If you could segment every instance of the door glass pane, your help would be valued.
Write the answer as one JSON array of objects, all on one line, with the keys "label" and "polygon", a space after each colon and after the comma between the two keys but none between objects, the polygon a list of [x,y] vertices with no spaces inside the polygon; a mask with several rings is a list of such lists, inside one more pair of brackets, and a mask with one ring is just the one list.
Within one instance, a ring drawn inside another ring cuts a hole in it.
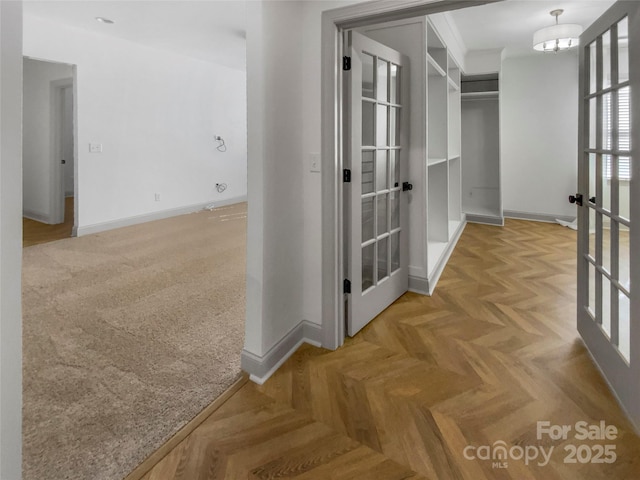
[{"label": "door glass pane", "polygon": [[589,226],[588,224],[589,232],[589,237],[588,235],[589,243],[589,254],[595,261],[596,257],[596,214],[595,209],[589,208]]},{"label": "door glass pane", "polygon": [[602,35],[602,40],[603,50],[602,54],[603,60],[603,83],[602,88],[607,88],[611,86],[611,34],[609,30]]},{"label": "door glass pane", "polygon": [[597,134],[596,130],[597,126],[597,99],[594,97],[589,100],[589,137],[588,142],[589,148],[594,149],[596,148]]},{"label": "door glass pane", "polygon": [[399,152],[396,150],[392,150],[388,153],[390,154],[390,162],[391,184],[394,188],[395,187],[399,186],[400,178],[400,164],[398,160],[399,158]]},{"label": "door glass pane", "polygon": [[602,158],[602,207],[610,212],[611,209],[611,155],[603,155]]},{"label": "door glass pane", "polygon": [[382,194],[377,196],[377,235],[380,235],[388,231],[387,218],[387,206],[388,194]]},{"label": "door glass pane", "polygon": [[596,275],[597,271],[593,264],[589,263],[589,276],[588,280],[589,286],[589,294],[588,305],[590,312],[594,319],[596,318]]},{"label": "door glass pane", "polygon": [[630,292],[630,247],[629,230],[625,225],[620,225],[619,238],[619,283],[625,287]]},{"label": "door glass pane", "polygon": [[394,64],[391,64],[390,71],[390,103],[399,104],[400,102],[400,89],[399,91],[400,83],[400,77],[399,79],[400,70],[398,66]]},{"label": "door glass pane", "polygon": [[374,118],[374,112],[375,104],[367,101],[362,101],[362,146],[374,146],[374,127],[375,123]]},{"label": "door glass pane", "polygon": [[611,332],[611,284],[609,280],[602,274],[602,328],[610,338]]},{"label": "door glass pane", "polygon": [[367,289],[373,286],[374,282],[373,278],[374,262],[375,246],[375,242],[362,249],[362,290],[363,292]]},{"label": "door glass pane", "polygon": [[391,235],[391,274],[400,268],[400,238],[401,232],[398,232]]},{"label": "door glass pane", "polygon": [[388,106],[378,105],[377,108],[377,146],[388,146],[388,118],[387,116]]},{"label": "door glass pane", "polygon": [[399,115],[398,114],[400,109],[393,107],[390,110],[390,116],[389,125],[390,129],[389,136],[389,146],[399,146],[399,124],[398,126]]},{"label": "door glass pane", "polygon": [[597,88],[597,80],[596,57],[596,48],[597,46],[595,41],[589,45],[588,50],[589,57],[590,61],[590,70],[589,74],[590,82],[589,92],[594,93]]},{"label": "door glass pane", "polygon": [[619,157],[618,167],[619,171],[619,215],[625,219],[630,220],[630,183],[631,161],[630,157]]},{"label": "door glass pane", "polygon": [[609,150],[613,148],[612,141],[612,93],[608,93],[602,96],[602,149]]},{"label": "door glass pane", "polygon": [[377,65],[377,100],[383,102],[388,102],[388,75],[389,63],[385,61],[378,58]]},{"label": "door glass pane", "polygon": [[624,87],[618,91],[618,103],[619,141],[619,146],[618,150],[625,151],[629,151],[631,147],[630,136],[630,87]]},{"label": "door glass pane", "polygon": [[374,203],[375,197],[371,196],[372,197],[362,198],[362,237],[361,241],[363,243],[374,238]]},{"label": "door glass pane", "polygon": [[618,68],[619,82],[621,83],[629,79],[629,70],[628,35],[628,18],[626,17],[618,23]]},{"label": "door glass pane", "polygon": [[619,340],[618,345],[620,351],[626,360],[630,362],[630,299],[623,293],[619,291]]},{"label": "door glass pane", "polygon": [[611,272],[611,231],[610,227],[611,223],[611,219],[604,215],[603,220],[604,222],[602,232],[602,266],[609,272]]},{"label": "door glass pane", "polygon": [[388,152],[385,150],[377,150],[376,175],[376,190],[378,191],[387,189],[388,175],[388,160],[387,162]]},{"label": "door glass pane", "polygon": [[363,52],[362,61],[362,96],[369,98],[374,98],[374,57]]},{"label": "door glass pane", "polygon": [[596,197],[596,165],[597,167],[596,160],[596,154],[592,153],[588,155],[589,161],[589,199]]},{"label": "door glass pane", "polygon": [[390,192],[390,199],[391,221],[391,230],[398,228],[400,225],[400,191]]},{"label": "door glass pane", "polygon": [[362,194],[366,194],[374,191],[374,165],[375,151],[362,151]]},{"label": "door glass pane", "polygon": [[379,240],[377,244],[378,246],[378,281],[379,281],[389,275],[388,268],[388,243],[389,237],[385,237],[384,239]]}]

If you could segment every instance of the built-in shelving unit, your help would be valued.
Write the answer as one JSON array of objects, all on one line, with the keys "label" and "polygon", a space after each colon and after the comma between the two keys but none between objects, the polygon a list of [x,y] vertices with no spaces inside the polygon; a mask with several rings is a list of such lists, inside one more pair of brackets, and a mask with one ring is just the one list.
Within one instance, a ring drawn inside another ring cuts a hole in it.
[{"label": "built-in shelving unit", "polygon": [[411,107],[409,169],[408,178],[414,185],[409,206],[411,229],[409,235],[409,288],[413,291],[431,295],[466,222],[461,206],[461,179],[462,175],[461,150],[461,69],[434,26],[428,17],[419,17],[360,28],[360,32],[408,56],[410,60],[410,85]]},{"label": "built-in shelving unit", "polygon": [[500,182],[499,111],[499,83],[497,73],[487,75],[463,76],[461,80],[461,105],[462,121],[461,125],[462,199],[462,209],[466,214],[468,221],[500,225],[504,223]]}]

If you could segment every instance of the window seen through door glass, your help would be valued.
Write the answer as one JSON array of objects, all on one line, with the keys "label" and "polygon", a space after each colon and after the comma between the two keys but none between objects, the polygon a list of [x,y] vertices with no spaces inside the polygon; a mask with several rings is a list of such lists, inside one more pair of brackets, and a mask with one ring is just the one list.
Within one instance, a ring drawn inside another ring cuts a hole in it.
[{"label": "window seen through door glass", "polygon": [[602,76],[603,74],[602,83],[602,89],[607,88],[611,86],[611,32],[607,30],[602,36],[602,53],[603,67]]},{"label": "window seen through door glass", "polygon": [[628,18],[626,17],[618,23],[618,75],[620,83],[629,80],[629,70],[628,35]]},{"label": "window seen through door glass", "polygon": [[374,57],[367,54],[363,54],[362,61],[362,96],[368,98],[374,98]]},{"label": "window seen through door glass", "polygon": [[377,96],[377,100],[383,102],[388,102],[388,75],[389,63],[385,61],[378,58],[377,67],[377,80],[376,84]]},{"label": "window seen through door glass", "polygon": [[589,68],[590,70],[589,75],[590,83],[589,92],[592,93],[596,92],[597,88],[597,73],[596,60],[597,56],[596,54],[597,42],[595,41],[589,45],[588,49],[590,65]]},{"label": "window seen through door glass", "polygon": [[400,104],[399,89],[400,82],[399,77],[399,68],[396,64],[391,64],[390,71],[390,103],[396,104]]}]

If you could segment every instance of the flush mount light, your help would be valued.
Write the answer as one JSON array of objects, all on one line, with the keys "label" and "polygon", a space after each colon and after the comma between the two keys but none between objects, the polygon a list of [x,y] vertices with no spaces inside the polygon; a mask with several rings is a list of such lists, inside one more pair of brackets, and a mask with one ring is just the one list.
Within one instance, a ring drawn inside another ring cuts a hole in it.
[{"label": "flush mount light", "polygon": [[108,24],[114,24],[114,21],[104,17],[95,17],[95,20],[101,23]]},{"label": "flush mount light", "polygon": [[574,24],[558,24],[558,17],[563,13],[563,9],[557,9],[550,12],[550,15],[555,16],[556,24],[539,30],[534,33],[533,40],[533,48],[538,51],[549,52],[557,52],[561,50],[569,49],[578,45],[579,41],[579,37],[582,32],[582,26]]}]

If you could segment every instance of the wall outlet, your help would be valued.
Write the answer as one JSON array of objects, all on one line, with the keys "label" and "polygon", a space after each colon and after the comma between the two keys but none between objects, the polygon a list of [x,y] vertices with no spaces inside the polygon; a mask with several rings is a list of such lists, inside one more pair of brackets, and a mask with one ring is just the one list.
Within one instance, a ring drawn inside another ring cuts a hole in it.
[{"label": "wall outlet", "polygon": [[160,200],[160,195],[159,193],[155,193],[155,196],[154,197],[156,202],[159,202]]},{"label": "wall outlet", "polygon": [[90,143],[89,146],[89,152],[92,153],[102,153],[102,144],[94,143]]},{"label": "wall outlet", "polygon": [[310,165],[310,172],[317,173],[321,172],[321,158],[320,153],[310,153],[309,157]]}]

